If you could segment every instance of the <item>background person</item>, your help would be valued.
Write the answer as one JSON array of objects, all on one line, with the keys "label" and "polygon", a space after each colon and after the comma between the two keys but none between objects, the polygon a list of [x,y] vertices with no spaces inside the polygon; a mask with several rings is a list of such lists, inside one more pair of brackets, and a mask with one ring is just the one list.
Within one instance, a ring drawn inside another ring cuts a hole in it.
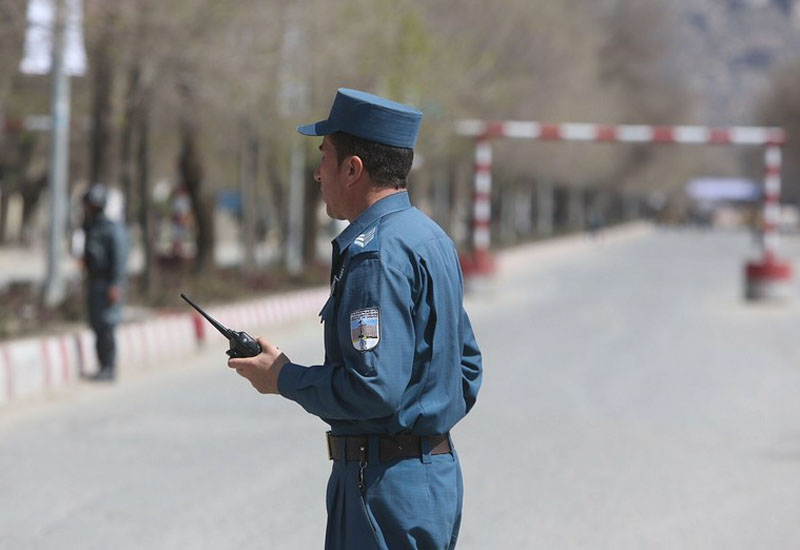
[{"label": "background person", "polygon": [[100,370],[91,379],[110,381],[116,377],[116,346],[115,327],[121,321],[127,272],[128,240],[124,225],[120,222],[109,219],[104,212],[108,197],[108,190],[103,184],[93,184],[83,196],[83,204],[84,216],[83,229],[85,237],[83,259],[86,276],[87,306],[89,322],[96,338],[96,351]]}]

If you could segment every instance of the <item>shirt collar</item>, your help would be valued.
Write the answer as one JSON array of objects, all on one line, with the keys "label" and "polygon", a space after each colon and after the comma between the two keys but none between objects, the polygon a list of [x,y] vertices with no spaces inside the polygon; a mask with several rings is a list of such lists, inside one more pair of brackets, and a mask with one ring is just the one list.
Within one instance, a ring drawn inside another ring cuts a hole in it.
[{"label": "shirt collar", "polygon": [[339,253],[343,252],[355,239],[359,235],[377,220],[389,214],[411,208],[408,192],[404,191],[387,196],[374,203],[362,213],[334,239],[333,243],[338,247]]}]

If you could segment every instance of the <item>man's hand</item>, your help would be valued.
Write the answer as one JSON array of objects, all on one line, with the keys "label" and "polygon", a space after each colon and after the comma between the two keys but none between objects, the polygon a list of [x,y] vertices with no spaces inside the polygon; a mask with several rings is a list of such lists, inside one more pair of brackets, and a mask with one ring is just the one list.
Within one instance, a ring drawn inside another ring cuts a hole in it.
[{"label": "man's hand", "polygon": [[117,302],[121,299],[121,287],[117,285],[113,285],[108,287],[107,296],[109,303],[113,304]]},{"label": "man's hand", "polygon": [[246,358],[232,358],[228,360],[228,366],[233,369],[239,374],[250,381],[254,388],[262,394],[278,393],[278,378],[282,367],[290,361],[280,350],[279,348],[262,338],[256,338],[261,347],[263,352],[257,356]]}]

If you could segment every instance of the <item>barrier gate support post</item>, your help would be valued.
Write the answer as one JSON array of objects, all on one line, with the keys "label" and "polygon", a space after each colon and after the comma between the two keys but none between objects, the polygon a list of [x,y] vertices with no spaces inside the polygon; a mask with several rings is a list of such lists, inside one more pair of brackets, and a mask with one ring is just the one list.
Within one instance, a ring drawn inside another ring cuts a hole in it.
[{"label": "barrier gate support post", "polygon": [[493,274],[495,265],[490,251],[491,237],[491,196],[492,178],[491,174],[492,154],[491,141],[486,137],[479,137],[475,143],[475,172],[473,196],[473,225],[472,238],[473,252],[471,256],[462,257],[462,265],[464,272],[470,276],[487,276]]},{"label": "barrier gate support post", "polygon": [[762,260],[747,262],[745,269],[745,295],[748,300],[786,299],[794,294],[793,279],[793,270],[790,263],[779,260],[777,254],[780,238],[780,205],[782,150],[778,144],[768,144],[765,150],[765,166],[763,216],[762,229],[763,255]]},{"label": "barrier gate support post", "polygon": [[778,249],[780,228],[781,148],[786,141],[786,132],[780,127],[738,127],[718,128],[692,126],[605,125],[578,123],[546,124],[528,121],[499,121],[461,120],[456,123],[456,134],[475,138],[475,167],[472,254],[462,257],[462,268],[468,277],[491,275],[496,268],[490,251],[491,203],[491,167],[492,157],[491,138],[511,138],[535,140],[622,143],[682,144],[765,146],[765,168],[762,237],[762,259],[745,263],[745,297],[749,300],[784,299],[794,295],[793,269],[791,264],[778,258]]}]

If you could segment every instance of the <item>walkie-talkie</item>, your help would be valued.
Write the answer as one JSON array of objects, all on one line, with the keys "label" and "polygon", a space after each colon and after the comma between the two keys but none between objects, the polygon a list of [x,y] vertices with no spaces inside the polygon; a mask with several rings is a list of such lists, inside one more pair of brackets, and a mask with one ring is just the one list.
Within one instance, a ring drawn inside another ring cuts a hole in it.
[{"label": "walkie-talkie", "polygon": [[210,316],[185,295],[181,292],[180,296],[205,318],[224,336],[229,339],[230,349],[226,352],[229,357],[236,358],[252,357],[258,355],[262,352],[262,348],[255,339],[244,331],[239,332],[229,329]]}]

